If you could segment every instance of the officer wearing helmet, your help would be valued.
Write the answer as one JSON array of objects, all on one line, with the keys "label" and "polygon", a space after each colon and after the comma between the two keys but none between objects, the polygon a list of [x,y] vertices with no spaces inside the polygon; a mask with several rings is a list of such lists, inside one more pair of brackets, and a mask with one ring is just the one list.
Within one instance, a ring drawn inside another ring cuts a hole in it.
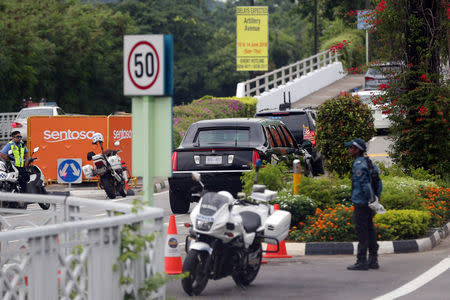
[{"label": "officer wearing helmet", "polygon": [[19,131],[13,131],[11,134],[12,140],[5,145],[0,152],[0,157],[5,160],[10,160],[14,165],[17,169],[19,173],[19,179],[18,179],[22,192],[26,192],[26,187],[30,177],[26,169],[28,165],[29,161],[29,157],[28,150],[25,144],[22,140],[22,137]]},{"label": "officer wearing helmet", "polygon": [[[356,263],[347,267],[350,270],[359,270],[378,269],[379,267],[377,256],[378,246],[373,221],[374,214],[373,210],[369,207],[369,203],[375,200],[375,195],[370,182],[370,177],[368,165],[364,155],[367,148],[364,141],[358,138],[356,138],[344,144],[349,150],[349,155],[354,158],[352,172],[352,193],[351,197],[354,208],[354,213],[353,215],[356,233],[358,238],[357,259]],[[369,251],[369,259],[367,259],[367,251]],[[376,192],[381,194],[381,190]],[[373,167],[377,168],[375,164]]]}]

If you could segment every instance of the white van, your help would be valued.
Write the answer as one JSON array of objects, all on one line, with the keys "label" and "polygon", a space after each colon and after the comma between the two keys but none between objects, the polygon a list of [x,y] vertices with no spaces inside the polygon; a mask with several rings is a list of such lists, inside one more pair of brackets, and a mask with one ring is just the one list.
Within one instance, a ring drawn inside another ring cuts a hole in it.
[{"label": "white van", "polygon": [[362,102],[368,105],[372,112],[374,119],[374,125],[375,129],[380,130],[385,130],[391,127],[391,121],[389,120],[388,115],[382,109],[381,105],[375,104],[374,105],[372,101],[377,99],[378,97],[386,94],[386,91],[376,90],[360,91],[352,93],[352,96],[359,96]]}]

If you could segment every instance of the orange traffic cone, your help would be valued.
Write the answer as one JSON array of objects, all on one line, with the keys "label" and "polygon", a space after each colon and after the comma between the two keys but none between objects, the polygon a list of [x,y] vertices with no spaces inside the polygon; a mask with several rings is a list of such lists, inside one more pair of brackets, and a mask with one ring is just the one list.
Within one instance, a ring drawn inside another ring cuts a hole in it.
[{"label": "orange traffic cone", "polygon": [[[287,254],[285,242],[284,240],[279,243],[279,247],[278,252],[272,253],[268,253],[264,255],[263,254],[263,258],[292,258],[292,256],[288,255]],[[266,251],[275,251],[277,250],[277,246],[272,244],[267,244],[267,248]],[[279,210],[279,204],[274,204],[274,210]]]},{"label": "orange traffic cone", "polygon": [[182,261],[181,256],[178,249],[177,230],[176,226],[175,217],[174,215],[170,215],[169,225],[168,230],[166,241],[165,252],[165,272],[170,275],[177,274],[182,274]]}]

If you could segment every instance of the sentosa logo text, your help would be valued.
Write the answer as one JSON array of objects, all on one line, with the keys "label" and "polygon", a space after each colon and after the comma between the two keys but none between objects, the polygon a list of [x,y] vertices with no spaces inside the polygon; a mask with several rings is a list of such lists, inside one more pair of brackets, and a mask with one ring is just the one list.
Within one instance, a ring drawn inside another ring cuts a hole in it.
[{"label": "sentosa logo text", "polygon": [[50,143],[59,142],[69,140],[78,140],[91,139],[95,131],[83,131],[71,130],[55,131],[45,130],[44,133],[44,140]]},{"label": "sentosa logo text", "polygon": [[113,139],[116,140],[128,139],[132,139],[132,130],[126,130],[120,129],[122,130],[113,130]]}]

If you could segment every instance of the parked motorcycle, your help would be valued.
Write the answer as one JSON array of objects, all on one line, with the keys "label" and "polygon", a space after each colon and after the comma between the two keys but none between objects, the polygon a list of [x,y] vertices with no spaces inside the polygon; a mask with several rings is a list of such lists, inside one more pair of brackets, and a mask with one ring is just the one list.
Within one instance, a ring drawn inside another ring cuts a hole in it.
[{"label": "parked motorcycle", "polygon": [[[44,182],[44,176],[41,169],[37,166],[31,164],[39,158],[33,157],[33,155],[40,149],[37,146],[30,155],[29,162],[26,170],[29,174],[30,179],[27,183],[27,190],[23,191],[19,183],[19,174],[18,170],[10,160],[4,161],[0,161],[0,191],[11,193],[20,193],[47,194]],[[28,202],[6,202],[2,203],[2,207],[27,209]],[[49,209],[50,205],[49,203],[38,203],[41,208],[45,210]],[[9,154],[13,154],[11,149]]]},{"label": "parked motorcycle", "polygon": [[[89,164],[82,167],[83,172],[86,178],[90,179],[96,176],[100,176],[100,185],[105,191],[107,195],[110,199],[114,199],[118,193],[123,197],[127,197],[126,186],[129,180],[128,171],[124,162],[121,162],[121,158],[117,155],[122,150],[103,150],[103,137],[101,133],[95,133],[92,138],[92,144],[95,144],[100,147],[102,153],[96,154],[90,151],[87,155],[87,159],[93,162],[94,166]],[[120,145],[120,141],[117,141],[113,144],[116,146]]]},{"label": "parked motorcycle", "polygon": [[256,185],[258,169],[262,162],[258,161],[256,169],[256,176],[250,201],[241,193],[236,200],[228,191],[212,192],[206,191],[198,173],[193,173],[193,179],[199,182],[203,189],[199,204],[192,210],[190,217],[192,224],[189,224],[190,232],[186,239],[186,249],[187,255],[183,264],[183,272],[189,272],[188,277],[182,279],[182,286],[185,292],[190,295],[199,295],[205,288],[209,279],[216,280],[230,275],[238,286],[248,286],[256,277],[260,268],[263,250],[262,241],[276,245],[279,249],[279,243],[287,236],[292,215],[288,211],[278,210],[274,211],[273,206],[267,203],[276,198],[277,192],[266,190],[264,185]]},{"label": "parked motorcycle", "polygon": [[[8,193],[20,193],[21,190],[18,181],[19,173],[16,167],[7,160],[6,161],[0,160],[0,191]],[[1,207],[10,208],[16,208],[20,205],[16,202],[8,202],[6,201],[1,203]]]},{"label": "parked motorcycle", "polygon": [[[39,147],[35,147],[29,159],[28,167],[26,168],[30,178],[27,184],[27,193],[38,194],[48,194],[45,188],[45,184],[44,182],[45,178],[41,170],[38,166],[32,164],[39,158],[32,156],[39,151]],[[50,206],[50,203],[38,203],[40,207],[44,210],[48,210]]]}]

